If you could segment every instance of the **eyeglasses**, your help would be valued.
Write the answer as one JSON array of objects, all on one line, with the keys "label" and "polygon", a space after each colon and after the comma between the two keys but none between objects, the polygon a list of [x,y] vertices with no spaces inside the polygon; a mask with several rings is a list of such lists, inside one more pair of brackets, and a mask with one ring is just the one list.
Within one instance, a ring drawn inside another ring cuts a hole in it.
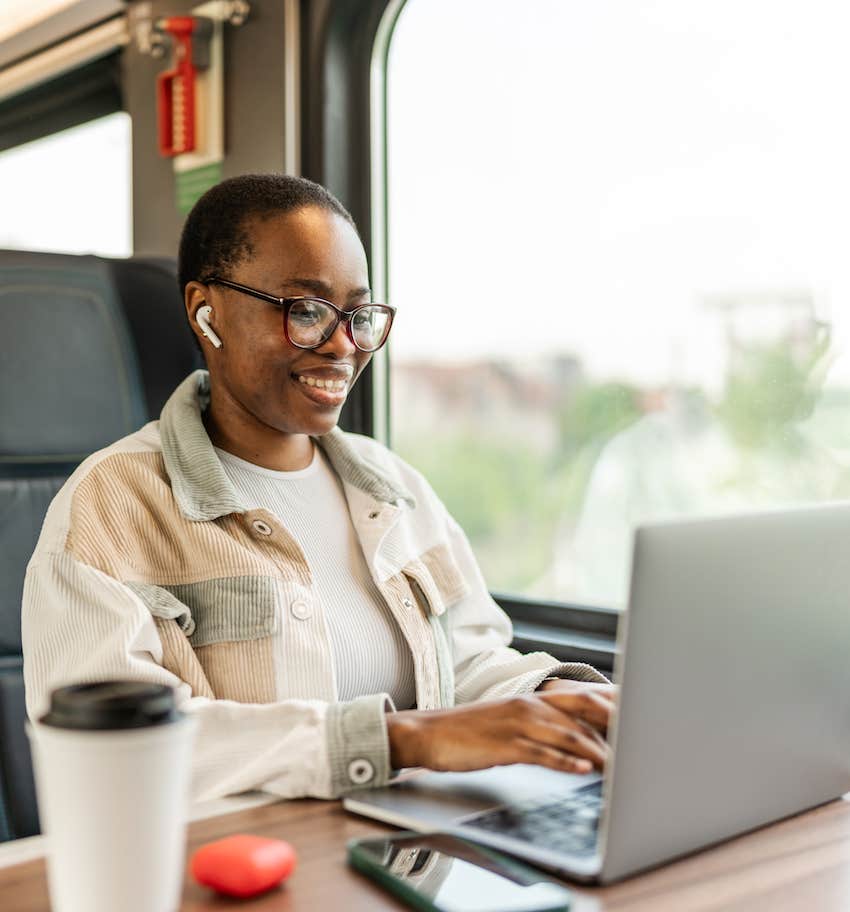
[{"label": "eyeglasses", "polygon": [[284,335],[290,344],[301,349],[316,349],[330,339],[341,321],[345,324],[346,333],[355,347],[364,352],[375,352],[386,342],[395,314],[395,308],[389,305],[372,303],[362,305],[350,311],[342,311],[329,301],[316,297],[296,297],[280,298],[234,282],[214,276],[203,280],[201,284],[215,284],[227,287],[272,304],[283,310]]}]

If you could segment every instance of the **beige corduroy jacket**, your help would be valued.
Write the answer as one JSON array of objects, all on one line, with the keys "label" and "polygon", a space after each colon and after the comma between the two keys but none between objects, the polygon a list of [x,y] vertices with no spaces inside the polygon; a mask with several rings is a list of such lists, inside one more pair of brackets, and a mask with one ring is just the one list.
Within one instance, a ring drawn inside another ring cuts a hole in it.
[{"label": "beige corduroy jacket", "polygon": [[[208,374],[198,370],[177,388],[157,421],[88,458],[61,489],[51,505],[27,573],[23,606],[23,636],[28,713],[34,719],[44,711],[52,689],[67,683],[117,678],[166,683],[176,688],[182,708],[199,719],[193,774],[193,798],[208,799],[259,787],[285,797],[335,797],[355,788],[385,784],[391,774],[384,713],[394,710],[387,694],[366,694],[350,702],[338,702],[330,637],[303,550],[274,513],[242,506],[216,455],[201,420],[208,398]],[[418,708],[429,709],[534,690],[549,675],[604,682],[588,665],[559,663],[544,652],[524,655],[510,648],[511,623],[490,597],[465,537],[422,476],[375,440],[335,430],[317,440],[342,482],[352,523],[371,572],[412,653]]]}]

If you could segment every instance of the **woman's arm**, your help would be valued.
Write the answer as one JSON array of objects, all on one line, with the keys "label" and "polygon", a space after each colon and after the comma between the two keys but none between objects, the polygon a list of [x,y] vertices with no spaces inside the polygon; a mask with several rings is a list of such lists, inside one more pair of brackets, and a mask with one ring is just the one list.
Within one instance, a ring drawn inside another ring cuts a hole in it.
[{"label": "woman's arm", "polygon": [[[469,588],[465,596],[447,608],[445,628],[454,666],[456,707],[442,710],[397,712],[386,719],[392,767],[421,766],[439,770],[468,770],[513,763],[533,763],[568,772],[588,772],[605,764],[609,750],[604,738],[614,705],[615,687],[591,666],[581,663],[562,663],[544,652],[524,655],[509,646],[513,635],[510,620],[491,598],[466,536],[440,503],[448,534],[448,557]],[[560,678],[555,682],[545,682],[550,677]]]},{"label": "woman's arm", "polygon": [[369,695],[343,704],[310,700],[289,700],[262,705],[215,699],[200,667],[192,686],[163,666],[163,645],[156,623],[176,624],[176,620],[155,622],[150,612],[128,586],[66,554],[41,554],[31,563],[26,576],[23,606],[24,666],[28,715],[35,720],[46,710],[51,689],[69,683],[120,678],[166,684],[175,687],[180,708],[199,720],[194,754],[192,800],[206,800],[251,789],[262,789],[284,797],[336,797],[354,788],[384,784],[391,775],[385,717],[392,704],[386,694]]}]

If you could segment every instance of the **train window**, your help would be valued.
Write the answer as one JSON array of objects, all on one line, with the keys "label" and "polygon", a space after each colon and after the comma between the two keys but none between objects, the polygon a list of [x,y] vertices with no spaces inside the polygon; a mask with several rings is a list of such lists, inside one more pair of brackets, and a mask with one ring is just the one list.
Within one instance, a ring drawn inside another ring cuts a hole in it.
[{"label": "train window", "polygon": [[847,218],[850,207],[850,125],[842,114],[850,64],[842,43],[850,25],[850,10],[835,0],[814,0],[805,7],[783,0],[716,0],[712,3],[535,0],[525,5],[489,0],[407,0],[387,53],[388,291],[399,309],[390,350],[391,428],[393,448],[424,472],[468,534],[492,589],[536,599],[604,607],[622,607],[626,590],[631,530],[640,521],[850,496],[850,362],[844,352],[850,325]]},{"label": "train window", "polygon": [[0,224],[0,247],[73,253],[91,253],[115,256],[132,255],[131,194],[131,131],[129,114],[116,112],[0,153],[0,197],[3,201],[3,218]]}]

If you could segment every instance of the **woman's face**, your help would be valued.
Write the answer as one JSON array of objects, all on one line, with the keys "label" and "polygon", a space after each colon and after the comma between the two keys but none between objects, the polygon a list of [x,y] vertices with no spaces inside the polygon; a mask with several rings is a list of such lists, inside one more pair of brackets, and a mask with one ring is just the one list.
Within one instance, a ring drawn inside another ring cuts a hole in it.
[{"label": "woman's face", "polygon": [[[205,348],[214,390],[223,388],[231,398],[260,422],[285,434],[324,435],[337,424],[339,413],[355,381],[372,356],[355,348],[341,323],[327,342],[313,351],[293,347],[284,336],[282,309],[224,286],[209,285],[206,291],[206,302],[212,306],[211,325],[223,343],[220,349]],[[366,255],[354,228],[344,218],[318,207],[312,206],[248,223],[252,252],[243,262],[221,277],[278,297],[312,296],[326,299],[345,311],[370,301]],[[334,383],[330,389],[308,384],[307,378]]]}]

